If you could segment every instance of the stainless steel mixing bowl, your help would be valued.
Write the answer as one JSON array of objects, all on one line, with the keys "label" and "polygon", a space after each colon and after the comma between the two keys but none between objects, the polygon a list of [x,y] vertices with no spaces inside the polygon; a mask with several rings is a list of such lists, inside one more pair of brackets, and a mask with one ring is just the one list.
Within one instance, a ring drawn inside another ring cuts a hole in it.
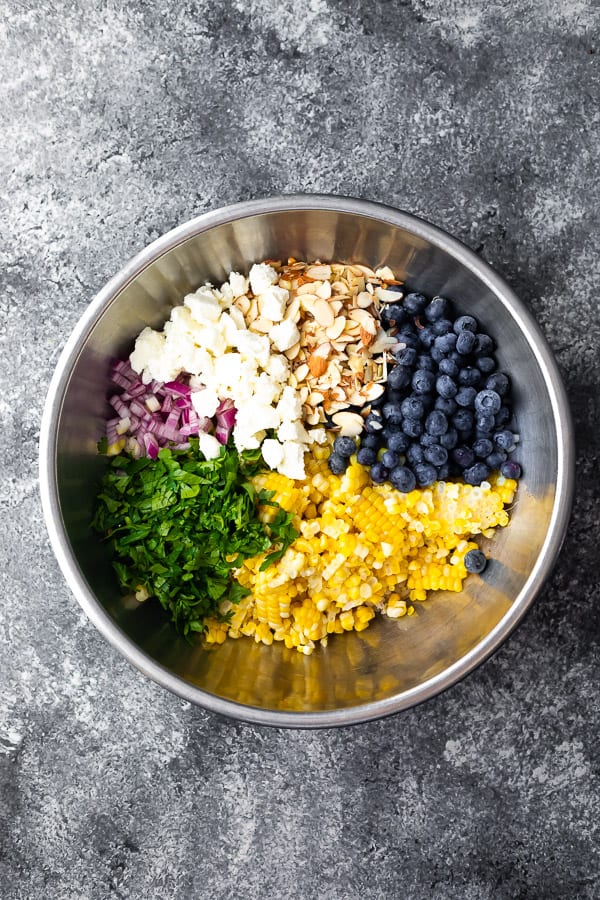
[{"label": "stainless steel mixing bowl", "polygon": [[[53,547],[70,588],[99,631],[138,669],[179,696],[219,713],[257,723],[302,727],[345,725],[397,712],[431,697],[457,681],[495,651],[523,616],[553,565],[567,527],[573,488],[573,451],[569,411],[559,372],[540,329],[506,283],[469,249],[439,229],[411,215],[377,204],[347,198],[303,195],[247,202],[204,214],[161,237],[131,260],[96,296],[68,340],[51,384],[43,418],[40,453],[42,502]],[[524,474],[508,527],[500,530],[490,546],[492,559],[482,577],[470,576],[461,594],[441,593],[416,607],[417,615],[393,621],[378,616],[367,631],[337,636],[308,658],[279,644],[267,647],[245,638],[209,648],[190,646],[176,635],[159,608],[123,600],[101,542],[89,529],[94,496],[105,462],[95,451],[106,413],[109,360],[126,355],[143,326],[160,326],[183,296],[207,280],[218,283],[232,270],[246,271],[253,261],[290,256],[307,259],[361,261],[375,267],[388,264],[416,290],[453,297],[464,311],[472,312],[497,340],[499,365],[512,376]]]}]

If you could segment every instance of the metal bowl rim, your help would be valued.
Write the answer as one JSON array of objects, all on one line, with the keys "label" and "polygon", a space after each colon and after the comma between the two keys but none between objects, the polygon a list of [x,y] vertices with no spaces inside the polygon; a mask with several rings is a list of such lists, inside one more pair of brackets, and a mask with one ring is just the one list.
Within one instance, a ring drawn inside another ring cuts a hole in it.
[{"label": "metal bowl rim", "polygon": [[[83,313],[64,346],[49,386],[40,429],[40,489],[43,511],[53,550],[69,587],[94,626],[134,667],[163,687],[182,698],[215,713],[254,724],[301,728],[318,728],[356,724],[387,716],[429,700],[466,676],[499,648],[526,613],[552,569],[564,539],[572,508],[574,485],[574,442],[569,404],[557,365],[539,325],[502,277],[463,243],[440,228],[411,213],[376,202],[343,196],[316,194],[291,194],[236,203],[204,213],[170,230],[137,253],[99,291]],[[553,411],[557,439],[558,459],[556,492],[549,527],[535,566],[507,613],[475,647],[449,667],[415,687],[384,700],[369,702],[348,708],[310,712],[289,712],[252,707],[222,698],[184,681],[139,649],[104,610],[84,578],[65,531],[59,504],[56,459],[56,442],[62,404],[78,356],[97,320],[130,282],[165,253],[204,231],[242,218],[301,209],[329,211],[372,218],[402,228],[441,248],[473,273],[508,307],[525,335],[543,373]]]}]

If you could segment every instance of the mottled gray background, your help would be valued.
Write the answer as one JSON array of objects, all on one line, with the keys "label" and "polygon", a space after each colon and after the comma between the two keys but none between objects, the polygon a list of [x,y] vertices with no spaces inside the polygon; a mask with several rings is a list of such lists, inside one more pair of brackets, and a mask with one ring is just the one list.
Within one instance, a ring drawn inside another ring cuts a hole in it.
[{"label": "mottled gray background", "polygon": [[[0,662],[0,897],[5,898],[329,898],[343,900],[370,898],[590,898],[600,896],[598,518],[600,278],[599,6],[584,0],[493,2],[470,0],[236,0],[132,1],[0,0],[0,197],[1,561]],[[218,719],[168,694],[131,669],[87,622],[63,581],[46,537],[37,490],[37,440],[44,395],[61,346],[95,291],[139,248],[192,215],[237,200],[288,191],[324,191],[381,200],[423,215],[457,235],[499,269],[537,316],[564,372],[576,422],[578,494],[568,540],[552,578],[524,623],[495,656],[459,686],[414,711],[353,729],[307,733],[258,729]]]}]

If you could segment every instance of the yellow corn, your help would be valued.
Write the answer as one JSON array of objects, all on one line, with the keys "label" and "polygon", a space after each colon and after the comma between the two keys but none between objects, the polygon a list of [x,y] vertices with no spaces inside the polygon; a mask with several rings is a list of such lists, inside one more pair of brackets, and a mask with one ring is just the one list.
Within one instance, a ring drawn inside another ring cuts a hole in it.
[{"label": "yellow corn", "polygon": [[[252,592],[234,608],[228,623],[209,620],[205,637],[208,642],[222,642],[227,637],[252,636],[255,641],[270,644],[275,640],[309,655],[317,642],[326,643],[327,635],[366,629],[378,610],[393,618],[415,615],[415,608],[407,601],[424,602],[429,592],[439,590],[460,591],[467,574],[463,561],[466,553],[477,545],[470,539],[472,535],[489,534],[509,521],[505,506],[512,503],[517,483],[494,475],[488,484],[476,487],[457,483],[437,483],[429,488],[402,494],[388,485],[372,485],[366,470],[353,457],[344,475],[335,477],[326,466],[330,448],[314,446],[305,459],[307,478],[300,483],[274,472],[263,473],[253,479],[256,489],[273,491],[273,500],[294,515],[299,535],[280,560],[261,573],[262,555],[245,561],[236,574],[238,581]],[[271,520],[274,508],[264,505],[259,512],[263,521]]]}]

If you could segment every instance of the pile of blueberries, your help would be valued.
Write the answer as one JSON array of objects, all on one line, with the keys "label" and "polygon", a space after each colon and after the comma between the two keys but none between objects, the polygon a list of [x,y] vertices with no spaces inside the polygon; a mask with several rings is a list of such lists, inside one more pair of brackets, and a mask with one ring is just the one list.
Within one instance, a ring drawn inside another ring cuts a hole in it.
[{"label": "pile of blueberries", "polygon": [[371,479],[376,483],[389,482],[402,493],[430,485],[437,480],[460,479],[471,485],[481,484],[496,469],[506,477],[518,479],[521,473],[520,466],[509,458],[519,437],[508,427],[512,418],[509,377],[497,369],[492,338],[481,330],[475,317],[455,314],[450,300],[437,296],[430,300],[420,293],[406,294],[402,301],[386,304],[381,311],[381,324],[397,338],[398,346],[394,353],[396,362],[389,373],[384,394],[371,404],[358,445],[353,438],[337,437],[328,464],[333,474],[343,474],[353,453],[360,463],[370,468]]}]

